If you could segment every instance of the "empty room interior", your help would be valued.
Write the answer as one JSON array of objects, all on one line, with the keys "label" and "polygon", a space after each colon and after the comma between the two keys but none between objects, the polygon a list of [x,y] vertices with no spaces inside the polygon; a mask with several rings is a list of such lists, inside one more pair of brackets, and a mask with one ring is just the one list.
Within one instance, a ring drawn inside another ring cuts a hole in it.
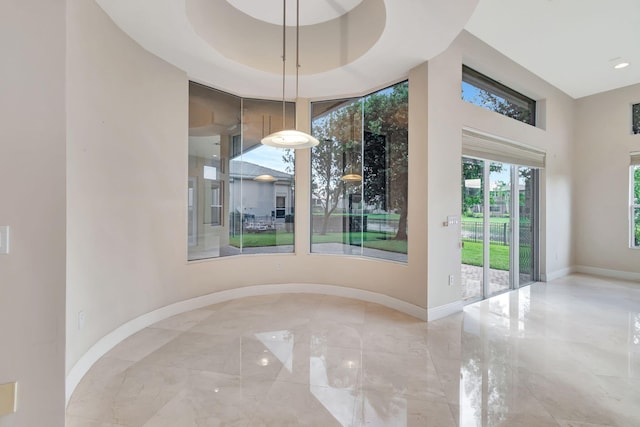
[{"label": "empty room interior", "polygon": [[640,1],[634,0],[462,0],[450,3],[436,0],[171,0],[9,0],[0,4],[0,113],[0,427],[407,426],[627,427],[640,425]]}]

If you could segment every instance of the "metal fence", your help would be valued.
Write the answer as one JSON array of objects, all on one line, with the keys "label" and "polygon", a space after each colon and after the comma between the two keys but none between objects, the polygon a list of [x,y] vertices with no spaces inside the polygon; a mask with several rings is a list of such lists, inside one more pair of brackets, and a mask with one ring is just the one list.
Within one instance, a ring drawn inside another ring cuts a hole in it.
[{"label": "metal fence", "polygon": [[[511,240],[511,228],[508,223],[489,223],[489,239],[490,243],[499,245],[508,246]],[[477,242],[484,241],[484,226],[482,221],[461,221],[461,235],[462,239]],[[531,232],[531,224],[524,223],[520,225],[520,245],[530,245],[532,233]]]}]

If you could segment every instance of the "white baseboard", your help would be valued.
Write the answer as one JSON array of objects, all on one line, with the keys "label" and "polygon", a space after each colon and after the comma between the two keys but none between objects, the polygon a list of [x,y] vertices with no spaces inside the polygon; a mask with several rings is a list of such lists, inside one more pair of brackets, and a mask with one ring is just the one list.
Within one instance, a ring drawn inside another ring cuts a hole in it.
[{"label": "white baseboard", "polygon": [[550,272],[546,274],[541,274],[541,278],[540,278],[542,282],[546,282],[561,278],[571,274],[576,271],[574,267],[570,267]]},{"label": "white baseboard", "polygon": [[405,313],[422,320],[427,320],[427,309],[383,294],[357,289],[330,285],[308,284],[281,284],[279,285],[263,285],[251,286],[218,292],[175,303],[142,315],[129,321],[103,337],[86,352],[77,362],[70,371],[66,378],[66,403],[68,403],[73,392],[83,377],[100,358],[123,340],[139,331],[160,321],[170,317],[184,312],[235,299],[251,296],[293,293],[323,294],[356,299],[379,304]]},{"label": "white baseboard", "polygon": [[640,273],[636,272],[632,272],[617,270],[605,269],[594,267],[584,266],[580,265],[575,267],[575,272],[593,275],[624,280],[635,281],[640,281]]},{"label": "white baseboard", "polygon": [[462,300],[457,301],[436,307],[430,308],[428,310],[428,321],[431,321],[446,317],[448,316],[462,311],[464,307],[464,304]]}]

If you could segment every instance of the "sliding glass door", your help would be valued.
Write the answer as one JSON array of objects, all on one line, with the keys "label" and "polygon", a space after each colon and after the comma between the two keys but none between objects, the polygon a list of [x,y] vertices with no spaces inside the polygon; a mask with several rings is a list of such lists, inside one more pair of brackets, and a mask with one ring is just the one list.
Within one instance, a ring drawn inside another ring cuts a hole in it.
[{"label": "sliding glass door", "polygon": [[491,296],[509,290],[511,286],[511,274],[512,267],[511,251],[512,243],[511,234],[512,204],[511,165],[494,162],[490,162],[489,167],[489,211],[487,215],[489,231],[488,235],[489,261],[489,274],[488,287],[485,291],[485,296]]},{"label": "sliding glass door", "polygon": [[536,259],[537,236],[536,231],[538,227],[537,209],[538,197],[537,182],[538,170],[526,167],[518,167],[519,207],[519,226],[518,239],[519,255],[518,259],[519,265],[519,284],[523,285],[531,283],[537,279],[535,272],[537,268]]},{"label": "sliding glass door", "polygon": [[537,279],[536,249],[537,245],[537,169],[486,160],[462,157],[462,197],[461,230],[462,269],[461,273],[462,299],[469,301],[483,299],[532,282]]},{"label": "sliding glass door", "polygon": [[484,244],[484,221],[485,203],[484,194],[485,190],[484,161],[470,158],[463,158],[462,165],[462,192],[461,237],[462,258],[461,283],[463,300],[476,300],[484,298],[484,285],[485,281],[484,268],[485,261]]}]

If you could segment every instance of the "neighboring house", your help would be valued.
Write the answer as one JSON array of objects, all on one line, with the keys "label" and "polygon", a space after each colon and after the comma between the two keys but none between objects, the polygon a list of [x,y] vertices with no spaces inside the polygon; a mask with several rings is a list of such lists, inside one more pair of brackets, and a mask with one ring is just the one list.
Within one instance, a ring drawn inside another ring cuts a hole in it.
[{"label": "neighboring house", "polygon": [[253,221],[272,224],[277,223],[284,223],[286,215],[292,213],[292,208],[294,204],[292,189],[293,191],[294,175],[251,163],[234,159],[230,161],[229,188],[230,196],[229,204],[231,213],[243,213],[245,218],[245,223]]}]

